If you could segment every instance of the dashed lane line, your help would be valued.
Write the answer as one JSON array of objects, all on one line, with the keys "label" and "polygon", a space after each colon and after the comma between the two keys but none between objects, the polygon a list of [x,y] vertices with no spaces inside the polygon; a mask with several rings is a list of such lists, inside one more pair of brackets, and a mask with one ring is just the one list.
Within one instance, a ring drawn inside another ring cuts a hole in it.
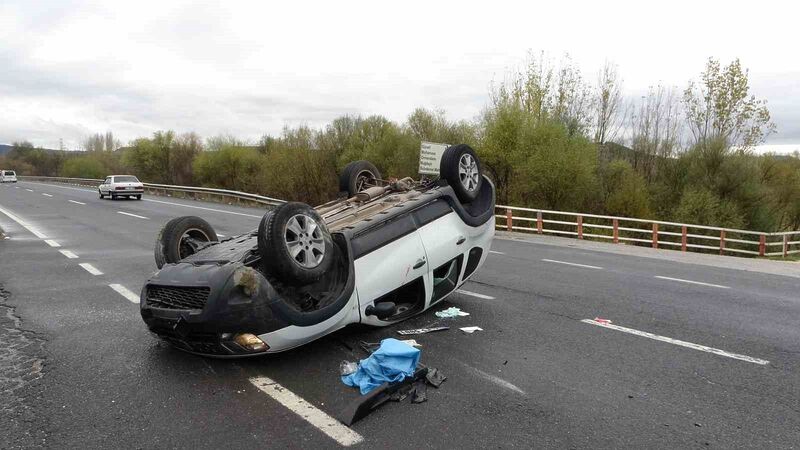
[{"label": "dashed lane line", "polygon": [[109,286],[115,291],[128,300],[134,303],[140,303],[140,299],[139,296],[124,286],[120,284],[109,284]]},{"label": "dashed lane line", "polygon": [[120,211],[117,211],[118,214],[120,214],[128,216],[146,220],[149,220],[149,218],[147,217],[134,214]]},{"label": "dashed lane line", "polygon": [[28,188],[24,189],[29,192],[35,192],[31,189],[26,189]]},{"label": "dashed lane line", "polygon": [[542,261],[547,262],[578,267],[592,269],[600,270],[604,269],[602,267],[582,264],[568,262],[548,259],[542,259]]},{"label": "dashed lane line", "polygon": [[43,196],[49,197],[53,197],[53,195],[45,193],[42,193]]},{"label": "dashed lane line", "polygon": [[67,200],[70,202],[76,204],[82,205],[86,205],[86,203],[73,200]]},{"label": "dashed lane line", "polygon": [[661,276],[655,276],[655,278],[663,280],[673,281],[685,283],[710,287],[725,289],[729,289],[729,287],[721,285],[702,282],[683,279],[669,277]]},{"label": "dashed lane line", "polygon": [[95,276],[103,275],[103,273],[92,265],[88,263],[80,263],[79,266],[81,267],[91,274]]},{"label": "dashed lane line", "polygon": [[612,324],[608,321],[601,321],[589,319],[583,319],[581,322],[631,334],[643,337],[684,347],[743,361],[761,365],[768,365],[769,361],[744,355],[733,353],[718,349],[702,345],[653,334],[648,332],[641,331]]},{"label": "dashed lane line", "polygon": [[77,255],[71,251],[67,250],[59,250],[60,253],[66,257],[70,259],[77,259],[78,257],[78,255]]},{"label": "dashed lane line", "polygon": [[489,250],[489,253],[493,254],[506,255],[504,254],[506,253],[497,251],[491,250]]},{"label": "dashed lane line", "polygon": [[47,236],[36,228],[28,224],[22,219],[4,208],[0,207],[0,213],[2,213],[36,236],[37,238],[42,239],[47,239]]},{"label": "dashed lane line", "polygon": [[363,442],[363,437],[359,434],[289,390],[267,377],[261,376],[250,378],[250,382],[257,388],[305,420],[338,443],[343,446],[350,446]]},{"label": "dashed lane line", "polygon": [[491,300],[495,299],[495,297],[473,292],[460,289],[459,288],[456,292],[461,294],[478,298],[487,300]]},{"label": "dashed lane line", "polygon": [[47,244],[51,247],[57,248],[62,246],[57,242],[57,241],[49,239],[45,240],[46,245]]}]

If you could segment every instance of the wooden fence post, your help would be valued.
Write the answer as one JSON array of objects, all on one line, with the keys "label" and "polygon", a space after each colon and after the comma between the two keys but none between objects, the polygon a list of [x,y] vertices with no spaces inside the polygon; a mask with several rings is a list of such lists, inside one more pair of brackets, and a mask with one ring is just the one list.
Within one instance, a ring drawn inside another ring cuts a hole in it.
[{"label": "wooden fence post", "polygon": [[583,218],[581,215],[577,215],[577,229],[578,239],[583,239]]},{"label": "wooden fence post", "polygon": [[543,212],[539,211],[537,213],[537,230],[539,234],[542,234],[543,232],[543,224],[542,213]]},{"label": "wooden fence post", "polygon": [[686,252],[687,250],[687,228],[684,224],[682,227],[681,248],[682,252]]},{"label": "wooden fence post", "polygon": [[725,230],[721,230],[720,233],[720,255],[724,255],[726,234]]},{"label": "wooden fence post", "polygon": [[759,246],[759,256],[765,256],[766,250],[766,236],[767,235],[764,234],[760,235]]},{"label": "wooden fence post", "polygon": [[511,209],[507,209],[506,212],[506,227],[508,232],[512,231],[513,227],[512,223],[513,219],[513,213]]},{"label": "wooden fence post", "polygon": [[653,223],[652,228],[652,246],[654,249],[658,249],[658,225],[657,223]]},{"label": "wooden fence post", "polygon": [[784,258],[788,256],[788,235],[783,235],[783,256]]},{"label": "wooden fence post", "polygon": [[618,242],[619,244],[619,224],[618,219],[614,218],[612,224],[613,222],[613,243],[617,244]]}]

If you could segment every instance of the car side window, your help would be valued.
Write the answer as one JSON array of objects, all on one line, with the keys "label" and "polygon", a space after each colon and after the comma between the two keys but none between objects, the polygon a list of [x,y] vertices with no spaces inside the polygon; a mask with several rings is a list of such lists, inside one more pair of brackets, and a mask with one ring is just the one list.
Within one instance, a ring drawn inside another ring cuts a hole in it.
[{"label": "car side window", "polygon": [[111,184],[112,182],[112,177],[107,177],[104,183],[105,184]]}]

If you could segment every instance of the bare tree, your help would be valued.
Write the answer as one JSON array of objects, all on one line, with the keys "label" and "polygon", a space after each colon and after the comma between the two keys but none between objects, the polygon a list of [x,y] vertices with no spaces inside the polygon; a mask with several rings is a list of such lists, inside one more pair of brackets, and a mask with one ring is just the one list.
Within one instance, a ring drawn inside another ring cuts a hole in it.
[{"label": "bare tree", "polygon": [[595,130],[594,141],[602,145],[608,140],[614,140],[620,130],[622,123],[620,119],[620,110],[622,102],[622,81],[619,76],[617,66],[607,61],[599,73],[597,86],[595,87],[594,100],[594,124]]},{"label": "bare tree", "polygon": [[653,179],[658,161],[673,156],[679,148],[681,132],[680,105],[676,88],[659,85],[654,88],[650,88],[647,95],[641,97],[640,101],[632,106],[628,119],[628,128],[630,132],[630,145],[634,152],[632,164],[649,182]]}]

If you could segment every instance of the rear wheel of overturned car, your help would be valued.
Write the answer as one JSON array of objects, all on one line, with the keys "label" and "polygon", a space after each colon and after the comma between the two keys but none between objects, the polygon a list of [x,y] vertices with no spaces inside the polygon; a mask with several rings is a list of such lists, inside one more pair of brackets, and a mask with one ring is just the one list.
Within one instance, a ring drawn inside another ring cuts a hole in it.
[{"label": "rear wheel of overturned car", "polygon": [[286,284],[295,285],[309,284],[321,278],[331,266],[333,259],[333,241],[324,221],[314,209],[303,203],[291,202],[280,205],[264,215],[259,225],[257,240],[263,270],[268,275]]},{"label": "rear wheel of overturned car", "polygon": [[156,240],[154,252],[156,264],[160,270],[167,263],[176,263],[193,254],[211,242],[217,242],[218,238],[212,226],[204,220],[195,216],[183,216],[171,220],[163,226]]},{"label": "rear wheel of overturned car", "polygon": [[346,193],[349,198],[370,187],[377,186],[381,178],[381,174],[373,164],[365,160],[360,160],[352,162],[345,166],[339,177],[339,190]]},{"label": "rear wheel of overturned car", "polygon": [[459,144],[447,148],[443,154],[440,164],[440,176],[445,179],[455,192],[459,200],[463,203],[469,203],[477,198],[481,188],[483,180],[481,168],[475,151],[469,146],[465,144]]}]

